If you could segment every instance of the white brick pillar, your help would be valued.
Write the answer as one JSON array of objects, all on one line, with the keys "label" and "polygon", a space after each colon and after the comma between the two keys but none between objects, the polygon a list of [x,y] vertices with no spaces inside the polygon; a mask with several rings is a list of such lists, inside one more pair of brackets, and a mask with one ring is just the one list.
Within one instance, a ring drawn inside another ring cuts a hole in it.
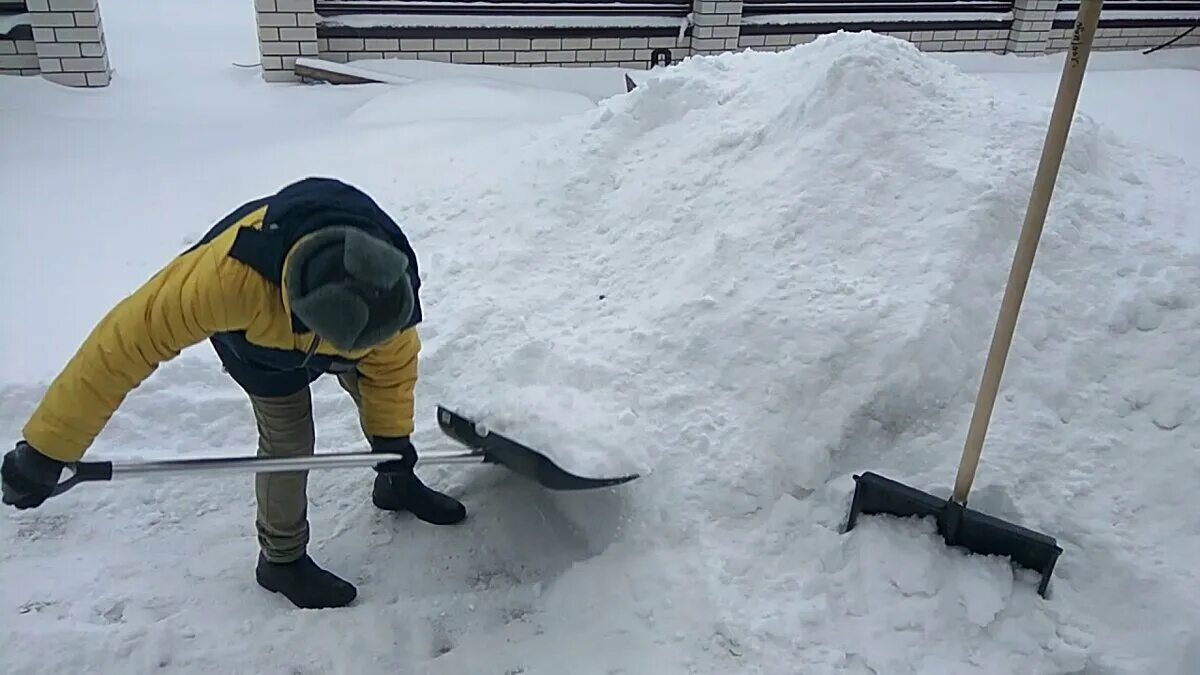
[{"label": "white brick pillar", "polygon": [[314,0],[254,0],[263,79],[269,82],[289,82],[301,80],[294,72],[295,62],[301,56],[317,56],[318,48]]},{"label": "white brick pillar", "polygon": [[44,78],[63,85],[79,87],[102,87],[110,84],[111,72],[100,14],[98,0],[27,0],[39,68]]},{"label": "white brick pillar", "polygon": [[1049,46],[1053,20],[1058,2],[1057,0],[1014,0],[1014,18],[1009,36],[1006,51],[1022,55],[1045,54]]},{"label": "white brick pillar", "polygon": [[737,51],[739,39],[743,4],[742,0],[723,2],[716,2],[704,0],[693,0],[693,23],[690,53],[694,55],[717,54],[727,51]]}]

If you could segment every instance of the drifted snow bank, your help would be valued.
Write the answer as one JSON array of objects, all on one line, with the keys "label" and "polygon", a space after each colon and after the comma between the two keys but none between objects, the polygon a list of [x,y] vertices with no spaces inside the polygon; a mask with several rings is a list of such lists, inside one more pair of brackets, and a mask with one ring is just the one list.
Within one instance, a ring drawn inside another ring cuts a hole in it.
[{"label": "drifted snow bank", "polygon": [[[1155,239],[1139,173],[1145,159],[1083,116],[1075,121],[972,504],[1058,536],[1066,550],[1049,604],[1033,595],[1033,581],[1002,564],[949,552],[924,526],[872,522],[849,537],[838,534],[854,472],[870,469],[945,495],[951,483],[1048,121],[1049,108],[1031,108],[896,39],[840,33],[782,54],[747,53],[687,61],[547,135],[529,149],[517,180],[537,185],[538,198],[492,215],[485,226],[501,253],[484,266],[487,284],[455,268],[436,280],[454,296],[475,298],[457,345],[429,369],[449,368],[454,390],[494,427],[534,441],[583,474],[651,470],[650,475],[624,491],[632,503],[621,541],[553,588],[576,601],[591,587],[597,604],[612,602],[613,586],[645,582],[648,595],[628,598],[634,616],[668,614],[685,640],[729,644],[728,666],[775,672],[1073,672],[1086,668],[1175,668],[1195,630],[1198,605],[1171,601],[1171,593],[1200,594],[1186,563],[1154,581],[1174,628],[1137,637],[1088,613],[1122,601],[1147,547],[1173,557],[1179,531],[1192,533],[1182,550],[1196,552],[1197,513],[1165,507],[1148,521],[1111,519],[1128,494],[1175,475],[1200,478],[1193,424],[1196,336],[1196,260]],[[654,564],[611,565],[630,550],[693,547],[665,570]],[[577,640],[578,626],[547,615],[545,641]],[[1114,568],[1113,554],[1139,550]]]},{"label": "drifted snow bank", "polygon": [[[1066,551],[1046,602],[1028,574],[944,547],[928,525],[868,518],[850,535],[840,533],[855,472],[869,469],[938,493],[951,484],[1050,111],[997,92],[899,40],[841,33],[790,51],[691,59],[584,113],[551,123],[468,133],[456,124],[435,149],[403,128],[379,132],[388,101],[357,108],[335,143],[271,150],[273,162],[339,172],[368,187],[406,224],[424,261],[427,321],[418,410],[427,415],[435,401],[483,416],[491,427],[528,440],[582,474],[646,471],[643,479],[612,491],[567,495],[536,490],[494,468],[430,468],[424,475],[467,501],[473,517],[459,529],[429,528],[371,510],[362,473],[313,473],[314,555],[361,586],[358,607],[334,613],[295,612],[251,586],[252,498],[249,479],[82,488],[40,510],[4,520],[5,566],[21,585],[0,586],[16,672],[69,671],[539,673],[1191,673],[1200,651],[1200,517],[1185,487],[1197,484],[1198,265],[1161,232],[1195,230],[1194,213],[1163,200],[1158,175],[1195,183],[1197,172],[1126,146],[1085,117],[1075,122],[971,505],[1057,536]],[[212,364],[182,358],[136,393],[109,427],[98,454],[128,457],[138,448],[245,453],[254,432],[244,400]],[[334,383],[316,390],[321,450],[361,450],[352,408]],[[32,386],[0,391],[5,428],[17,430],[35,393]],[[429,418],[421,419],[418,447],[443,444]],[[259,169],[233,157],[229,176]]]}]

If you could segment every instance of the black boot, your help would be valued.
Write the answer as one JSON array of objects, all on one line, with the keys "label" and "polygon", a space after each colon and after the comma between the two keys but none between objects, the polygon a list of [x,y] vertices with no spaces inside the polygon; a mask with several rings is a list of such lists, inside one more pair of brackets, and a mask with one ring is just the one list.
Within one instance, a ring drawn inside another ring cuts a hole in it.
[{"label": "black boot", "polygon": [[256,571],[256,577],[258,584],[269,591],[281,593],[298,607],[306,609],[317,609],[339,607],[347,605],[354,600],[357,594],[356,588],[348,582],[319,567],[306,555],[291,563],[278,563],[270,562],[260,555]]},{"label": "black boot", "polygon": [[376,437],[373,441],[373,452],[401,454],[404,459],[385,462],[376,467],[380,474],[375,477],[372,500],[376,507],[390,511],[408,511],[425,522],[441,525],[447,525],[457,523],[466,517],[465,507],[455,499],[426,487],[413,472],[418,459],[417,453],[408,437],[386,438]]},{"label": "black boot", "polygon": [[432,524],[445,525],[457,523],[466,517],[465,506],[452,497],[436,491],[423,484],[415,474],[409,472],[382,474],[376,476],[372,496],[373,503],[380,509],[392,511],[408,511],[421,520]]}]

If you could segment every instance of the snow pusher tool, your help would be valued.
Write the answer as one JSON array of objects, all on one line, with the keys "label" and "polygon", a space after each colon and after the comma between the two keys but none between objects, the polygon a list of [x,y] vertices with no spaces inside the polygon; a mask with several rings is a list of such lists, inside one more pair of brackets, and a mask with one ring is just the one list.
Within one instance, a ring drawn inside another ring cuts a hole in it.
[{"label": "snow pusher tool", "polygon": [[[306,470],[379,466],[386,473],[385,463],[404,459],[401,454],[360,452],[324,454],[301,457],[266,457],[244,456],[174,459],[154,461],[81,461],[68,464],[65,470],[71,474],[58,485],[54,493],[58,495],[83,482],[109,481],[115,478],[158,475],[193,474],[199,472],[218,473],[268,473]],[[442,406],[437,406],[439,428],[449,437],[465,446],[463,450],[422,451],[417,465],[450,464],[496,464],[552,490],[582,490],[614,486],[636,479],[637,474],[605,478],[584,477],[566,471],[543,454],[507,437],[492,432],[480,433],[475,422]]]},{"label": "snow pusher tool", "polygon": [[845,531],[851,531],[860,515],[884,514],[902,517],[935,518],[937,529],[948,545],[960,547],[977,554],[1002,556],[1041,575],[1038,593],[1045,598],[1054,566],[1062,552],[1055,538],[968,508],[967,499],[975,475],[1020,308],[1061,162],[1101,11],[1103,0],[1083,0],[1078,7],[1070,48],[1067,53],[1035,179],[991,343],[951,498],[941,498],[869,471],[854,476],[855,488]]}]

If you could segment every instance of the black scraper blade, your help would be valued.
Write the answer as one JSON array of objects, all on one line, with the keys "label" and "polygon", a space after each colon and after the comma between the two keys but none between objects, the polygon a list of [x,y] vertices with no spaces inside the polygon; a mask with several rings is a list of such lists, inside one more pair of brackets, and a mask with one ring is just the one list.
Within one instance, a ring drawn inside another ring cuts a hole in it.
[{"label": "black scraper blade", "polygon": [[449,437],[469,447],[482,451],[486,462],[498,464],[549,489],[558,490],[584,490],[617,486],[639,478],[638,474],[609,477],[589,477],[576,475],[560,467],[543,454],[524,444],[496,432],[478,433],[475,420],[442,406],[437,406],[439,428]]},{"label": "black scraper blade", "polygon": [[847,532],[855,526],[858,516],[882,514],[900,517],[935,518],[938,532],[949,545],[959,547],[976,554],[1005,556],[1021,566],[1038,572],[1042,577],[1037,592],[1045,598],[1053,569],[1062,551],[1053,537],[1020,526],[971,509],[952,500],[935,496],[871,472],[854,476],[856,486],[846,528]]}]

